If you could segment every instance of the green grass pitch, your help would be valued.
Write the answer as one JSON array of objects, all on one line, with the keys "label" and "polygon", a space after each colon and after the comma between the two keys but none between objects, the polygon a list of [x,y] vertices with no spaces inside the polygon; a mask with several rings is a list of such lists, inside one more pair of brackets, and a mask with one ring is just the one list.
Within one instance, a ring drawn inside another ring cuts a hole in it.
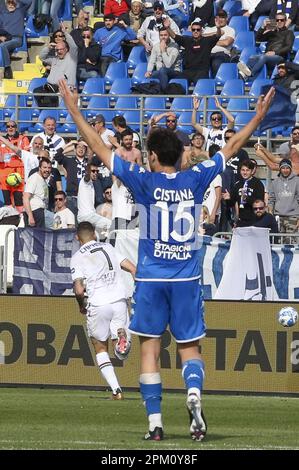
[{"label": "green grass pitch", "polygon": [[164,393],[162,405],[164,422],[165,440],[161,442],[146,442],[141,439],[147,430],[147,421],[139,393],[126,392],[124,401],[112,401],[108,392],[42,389],[0,388],[1,415],[0,424],[0,449],[164,449],[176,450],[221,449],[299,449],[298,431],[299,427],[299,399],[295,398],[205,395],[203,401],[204,409],[208,424],[208,433],[203,443],[194,443],[189,436],[188,422],[184,394]]}]

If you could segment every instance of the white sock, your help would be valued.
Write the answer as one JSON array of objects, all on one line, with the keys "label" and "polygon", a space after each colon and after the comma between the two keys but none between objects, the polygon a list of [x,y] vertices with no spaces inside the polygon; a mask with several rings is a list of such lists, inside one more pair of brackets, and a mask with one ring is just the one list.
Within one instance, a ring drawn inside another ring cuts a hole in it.
[{"label": "white sock", "polygon": [[201,392],[198,388],[194,387],[192,387],[188,389],[188,395],[191,394],[196,394],[200,400],[201,398]]},{"label": "white sock", "polygon": [[120,390],[120,386],[114,371],[114,368],[110,360],[110,358],[107,352],[103,352],[101,353],[97,353],[96,356],[96,360],[99,367],[100,371],[104,378],[111,388],[113,392],[114,394],[118,388]]},{"label": "white sock", "polygon": [[149,430],[152,431],[157,427],[163,428],[162,421],[162,417],[161,413],[154,413],[156,414],[151,414],[148,416],[149,422]]}]

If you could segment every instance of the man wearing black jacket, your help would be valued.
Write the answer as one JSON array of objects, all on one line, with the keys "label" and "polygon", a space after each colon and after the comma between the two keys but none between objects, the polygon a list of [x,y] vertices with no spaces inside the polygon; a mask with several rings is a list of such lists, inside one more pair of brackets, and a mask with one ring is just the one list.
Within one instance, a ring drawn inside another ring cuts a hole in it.
[{"label": "man wearing black jacket", "polygon": [[286,15],[282,13],[277,13],[275,18],[276,24],[275,26],[272,20],[266,19],[262,27],[258,31],[256,37],[256,42],[267,42],[266,51],[264,54],[250,56],[247,63],[241,62],[238,63],[238,68],[242,77],[256,76],[265,63],[272,71],[275,65],[285,61],[288,55],[291,51],[295,37],[293,31],[286,29]]},{"label": "man wearing black jacket", "polygon": [[255,217],[252,225],[257,227],[268,228],[270,229],[270,233],[278,233],[279,231],[277,222],[274,216],[266,211],[266,207],[264,201],[260,199],[257,199],[253,202],[252,209]]}]

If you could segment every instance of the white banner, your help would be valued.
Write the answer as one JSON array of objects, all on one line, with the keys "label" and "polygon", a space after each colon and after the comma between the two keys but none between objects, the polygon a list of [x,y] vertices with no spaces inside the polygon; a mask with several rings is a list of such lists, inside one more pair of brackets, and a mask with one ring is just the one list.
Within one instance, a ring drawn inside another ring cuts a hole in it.
[{"label": "white banner", "polygon": [[248,227],[234,229],[230,249],[225,260],[223,276],[213,299],[242,300],[273,300],[274,296],[272,263],[271,252],[269,237],[269,229],[265,228]]}]

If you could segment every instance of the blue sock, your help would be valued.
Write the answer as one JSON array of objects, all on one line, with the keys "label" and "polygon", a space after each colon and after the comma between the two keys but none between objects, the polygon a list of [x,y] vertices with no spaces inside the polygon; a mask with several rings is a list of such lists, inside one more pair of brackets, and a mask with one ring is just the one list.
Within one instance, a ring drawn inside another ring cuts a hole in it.
[{"label": "blue sock", "polygon": [[140,391],[142,395],[143,400],[145,403],[146,411],[148,416],[152,414],[161,413],[162,388],[162,384],[161,383],[149,384],[140,383]]},{"label": "blue sock", "polygon": [[182,375],[184,379],[187,390],[191,388],[195,388],[201,391],[203,387],[204,375],[204,362],[199,359],[194,359],[186,361],[182,365]]}]

